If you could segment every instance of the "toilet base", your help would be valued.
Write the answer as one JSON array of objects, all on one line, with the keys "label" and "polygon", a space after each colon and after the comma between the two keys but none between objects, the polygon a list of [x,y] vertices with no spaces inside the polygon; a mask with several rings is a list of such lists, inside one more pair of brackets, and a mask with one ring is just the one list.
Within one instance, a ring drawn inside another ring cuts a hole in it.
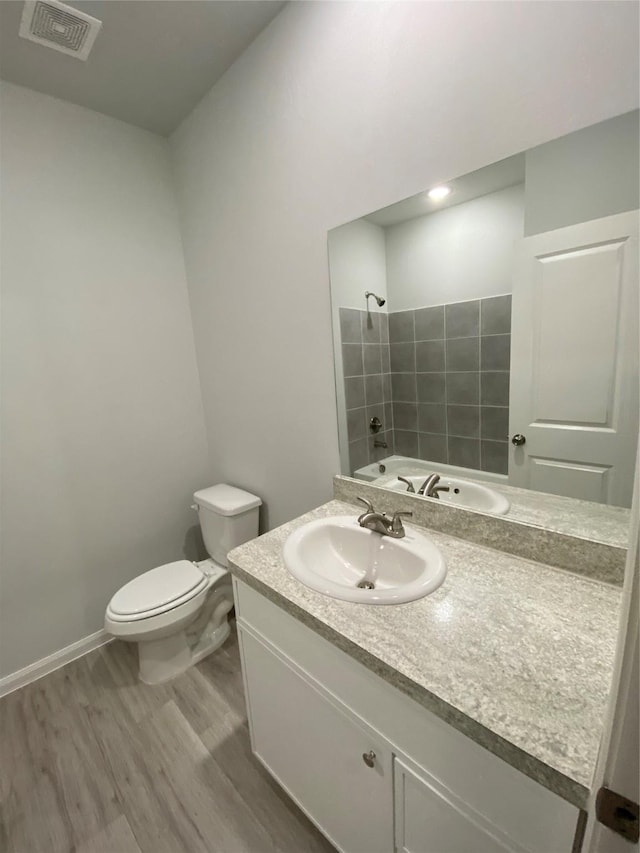
[{"label": "toilet base", "polygon": [[206,642],[201,644],[202,648],[198,647],[192,650],[191,663],[195,665],[222,646],[229,636],[231,631],[229,623],[225,620],[216,630],[211,633]]},{"label": "toilet base", "polygon": [[230,633],[230,626],[226,619],[194,648],[189,645],[186,630],[161,639],[138,642],[139,678],[144,684],[155,685],[171,680],[218,649],[226,640]]}]

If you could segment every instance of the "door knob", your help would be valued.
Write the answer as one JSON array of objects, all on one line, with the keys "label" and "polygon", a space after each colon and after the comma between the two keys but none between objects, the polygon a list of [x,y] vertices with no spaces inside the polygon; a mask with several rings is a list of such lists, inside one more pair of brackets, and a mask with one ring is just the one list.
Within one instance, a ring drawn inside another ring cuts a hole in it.
[{"label": "door knob", "polygon": [[364,762],[368,767],[373,768],[375,763],[376,754],[372,750],[367,753],[363,753],[362,757]]},{"label": "door knob", "polygon": [[524,445],[526,441],[526,437],[523,434],[517,433],[512,436],[511,441],[514,446],[520,446]]}]

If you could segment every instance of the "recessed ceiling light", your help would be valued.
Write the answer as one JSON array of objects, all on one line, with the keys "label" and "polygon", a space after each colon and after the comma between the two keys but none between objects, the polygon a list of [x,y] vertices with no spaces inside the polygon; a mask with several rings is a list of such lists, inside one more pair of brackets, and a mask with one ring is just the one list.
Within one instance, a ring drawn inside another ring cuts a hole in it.
[{"label": "recessed ceiling light", "polygon": [[449,187],[441,185],[442,186],[437,186],[428,191],[428,197],[435,201],[439,201],[445,198],[451,193],[451,189]]}]

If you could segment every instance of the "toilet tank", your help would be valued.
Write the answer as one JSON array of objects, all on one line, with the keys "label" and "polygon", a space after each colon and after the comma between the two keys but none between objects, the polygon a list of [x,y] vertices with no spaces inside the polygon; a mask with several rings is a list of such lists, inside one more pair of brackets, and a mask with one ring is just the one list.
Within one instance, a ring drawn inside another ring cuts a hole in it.
[{"label": "toilet tank", "polygon": [[258,536],[260,498],[236,487],[225,484],[219,484],[193,493],[205,546],[210,557],[223,566],[228,566],[227,556],[228,552],[247,541]]}]

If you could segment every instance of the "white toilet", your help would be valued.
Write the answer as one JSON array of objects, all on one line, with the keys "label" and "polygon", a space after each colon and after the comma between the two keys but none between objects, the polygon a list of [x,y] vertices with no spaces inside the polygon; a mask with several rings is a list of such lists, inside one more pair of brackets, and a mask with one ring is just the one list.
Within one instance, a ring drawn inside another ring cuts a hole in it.
[{"label": "white toilet", "polygon": [[148,571],[126,584],[112,598],[105,613],[105,630],[118,639],[138,643],[140,680],[148,684],[157,684],[173,678],[217,649],[227,638],[230,630],[227,615],[233,606],[231,579],[227,566],[227,552],[258,535],[259,497],[223,483],[195,492],[194,497],[205,545],[210,558],[197,563],[182,560],[166,564]]}]

